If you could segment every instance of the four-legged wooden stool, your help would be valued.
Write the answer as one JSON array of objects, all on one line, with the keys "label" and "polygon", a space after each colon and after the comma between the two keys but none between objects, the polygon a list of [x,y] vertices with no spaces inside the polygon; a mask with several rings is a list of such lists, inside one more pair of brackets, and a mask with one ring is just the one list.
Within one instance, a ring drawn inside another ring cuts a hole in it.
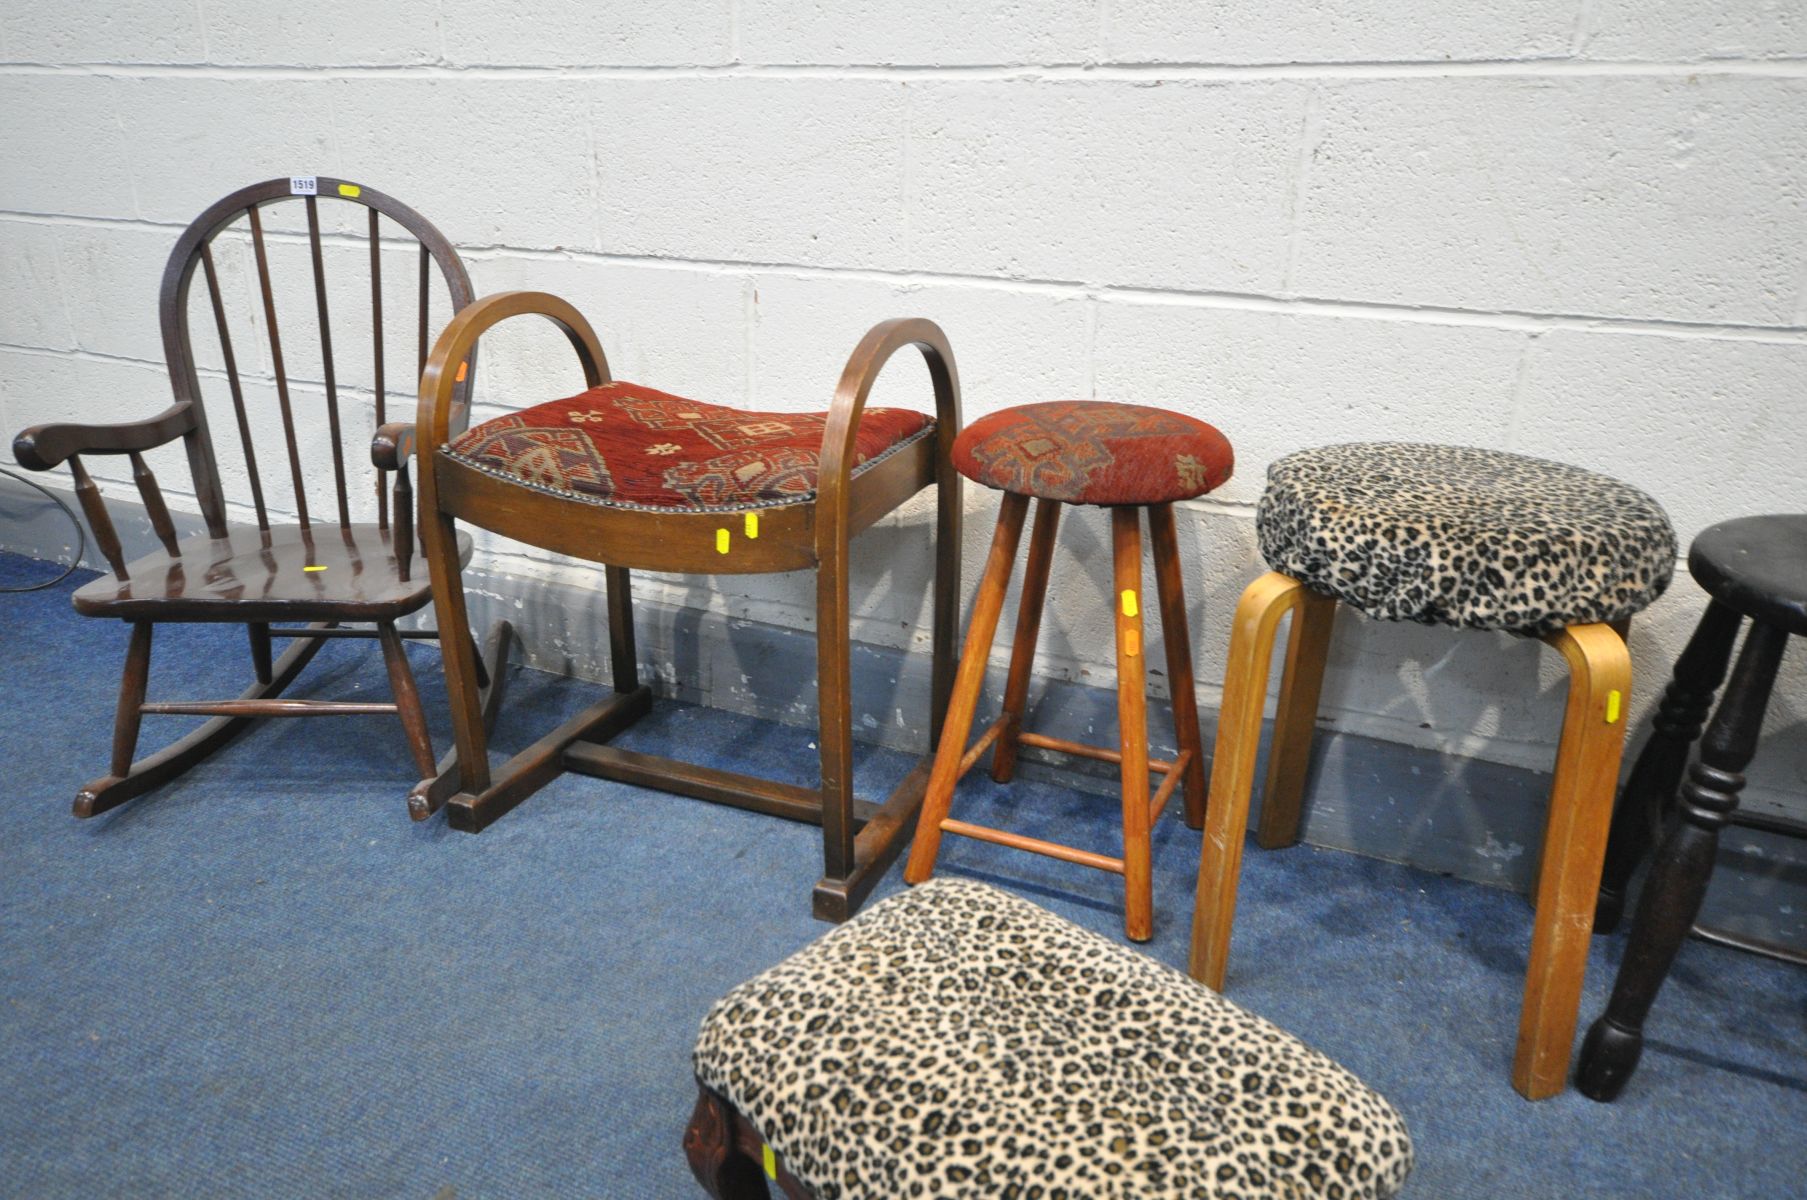
[{"label": "four-legged wooden stool", "polygon": [[1376,618],[1511,632],[1540,638],[1562,653],[1571,678],[1535,897],[1536,914],[1513,1072],[1514,1087],[1532,1100],[1558,1094],[1566,1076],[1622,745],[1631,666],[1623,638],[1629,618],[1661,594],[1673,573],[1676,537],[1664,511],[1645,493],[1610,478],[1563,464],[1475,448],[1371,442],[1333,446],[1291,454],[1272,463],[1256,521],[1261,549],[1272,570],[1249,585],[1234,617],[1215,754],[1193,929],[1191,974],[1215,989],[1223,986],[1271,655],[1280,619],[1294,611],[1257,840],[1266,849],[1297,841],[1302,795],[1333,618],[1339,602]]},{"label": "four-legged wooden stool", "polygon": [[[1666,833],[1640,897],[1635,924],[1606,1010],[1585,1038],[1575,1081],[1582,1094],[1603,1102],[1616,1098],[1634,1071],[1641,1053],[1645,1020],[1685,936],[1692,930],[1712,940],[1796,962],[1807,961],[1800,952],[1765,941],[1694,926],[1714,866],[1720,830],[1729,823],[1807,837],[1807,824],[1773,816],[1743,816],[1737,811],[1745,770],[1754,755],[1771,691],[1789,635],[1807,636],[1807,514],[1747,517],[1722,523],[1700,533],[1689,550],[1690,574],[1713,598],[1676,667],[1654,722],[1655,729],[1628,779],[1614,823],[1601,905],[1608,920],[1616,921],[1628,880],[1648,846],[1647,830],[1653,818],[1668,817]],[[1728,686],[1675,803],[1683,766],[1726,670],[1739,628],[1746,617],[1752,621]]]},{"label": "four-legged wooden stool", "polygon": [[[1008,408],[974,423],[956,439],[952,463],[964,476],[1005,493],[905,875],[913,885],[931,877],[942,832],[959,834],[1121,874],[1125,877],[1125,929],[1134,941],[1153,936],[1150,828],[1178,785],[1183,787],[1188,823],[1196,828],[1203,822],[1204,776],[1181,576],[1171,504],[1212,491],[1229,477],[1234,462],[1231,447],[1220,431],[1200,421],[1153,407],[1077,400]],[[1020,731],[1061,504],[1101,505],[1111,508],[1120,750],[1112,751]],[[1120,763],[1124,850],[1121,859],[947,817],[957,779],[991,746],[993,780],[1008,782],[1021,744]],[[1148,760],[1141,608],[1141,510],[1148,511],[1178,748],[1173,763]],[[970,749],[967,742],[1030,498],[1039,500],[1022,592],[1003,711]],[[1151,802],[1148,791],[1150,770],[1166,775]]]}]

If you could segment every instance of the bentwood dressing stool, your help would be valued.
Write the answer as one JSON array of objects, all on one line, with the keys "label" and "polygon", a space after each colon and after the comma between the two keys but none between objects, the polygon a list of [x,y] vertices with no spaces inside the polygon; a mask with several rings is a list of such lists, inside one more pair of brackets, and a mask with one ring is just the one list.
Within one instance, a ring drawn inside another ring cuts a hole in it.
[{"label": "bentwood dressing stool", "polygon": [[1215,754],[1193,929],[1191,974],[1217,989],[1224,978],[1272,648],[1281,617],[1294,613],[1278,706],[1257,843],[1266,849],[1291,845],[1299,835],[1301,801],[1332,623],[1339,603],[1374,617],[1535,635],[1561,652],[1571,680],[1535,896],[1536,912],[1513,1075],[1514,1087],[1532,1100],[1558,1094],[1566,1075],[1623,738],[1631,666],[1623,638],[1629,618],[1661,594],[1673,573],[1676,537],[1665,513],[1649,496],[1623,483],[1575,467],[1506,453],[1440,445],[1371,443],[1330,446],[1289,455],[1271,465],[1257,520],[1260,547],[1272,570],[1247,588],[1234,617]]},{"label": "bentwood dressing stool", "polygon": [[[1789,636],[1807,636],[1807,514],[1750,517],[1724,522],[1701,532],[1689,549],[1689,573],[1713,599],[1680,657],[1653,722],[1654,730],[1630,773],[1614,823],[1602,896],[1602,925],[1616,922],[1629,878],[1649,844],[1647,831],[1653,821],[1667,818],[1667,830],[1642,891],[1631,936],[1606,1010],[1584,1040],[1575,1082],[1584,1095],[1607,1102],[1617,1097],[1634,1071],[1641,1053],[1645,1019],[1685,937],[1692,929],[1706,938],[1796,962],[1807,962],[1798,950],[1707,928],[1694,928],[1716,858],[1720,830],[1727,825],[1744,825],[1795,836],[1807,836],[1807,825],[1786,818],[1746,816],[1737,811],[1746,768],[1754,756],[1768,701]],[[1726,671],[1740,626],[1747,617],[1751,622],[1729,684],[1677,796],[1684,765]]]},{"label": "bentwood dressing stool", "polygon": [[[612,379],[596,333],[574,306],[545,293],[511,292],[484,297],[460,311],[440,337],[422,374],[418,445],[422,532],[441,629],[458,644],[446,653],[446,676],[459,759],[458,792],[447,801],[449,823],[476,832],[568,769],[822,826],[824,871],[811,896],[815,916],[839,922],[852,914],[900,850],[927,781],[927,761],[905,776],[881,806],[856,804],[851,766],[849,547],[852,538],[918,492],[933,487],[937,501],[930,729],[938,728],[952,676],[959,566],[960,480],[947,461],[960,420],[955,360],[942,330],[922,318],[885,321],[868,331],[847,361],[826,412],[743,412]],[[815,571],[820,764],[817,786],[799,786],[621,748],[608,743],[650,709],[651,691],[638,677],[629,574],[636,569],[689,574],[744,574],[802,570]],[[456,527],[459,521],[604,567],[614,691],[492,770],[478,700]],[[456,383],[486,329],[520,315],[548,320],[569,339],[584,389],[460,431],[452,418]],[[936,414],[865,407],[871,388],[893,353],[920,351],[927,366]]]},{"label": "bentwood dressing stool", "polygon": [[[969,479],[1004,492],[996,531],[979,591],[905,875],[913,885],[931,877],[943,832],[972,837],[1124,875],[1126,936],[1141,941],[1153,935],[1150,828],[1177,787],[1182,787],[1189,825],[1203,822],[1204,774],[1172,503],[1209,492],[1227,480],[1233,467],[1232,447],[1218,429],[1192,418],[1150,407],[1089,401],[1034,404],[1002,410],[974,423],[954,442],[953,465]],[[1120,748],[1114,751],[1023,732],[1020,727],[1062,504],[1107,506],[1111,514]],[[1120,763],[1124,850],[1120,858],[948,818],[953,792],[959,778],[992,746],[992,778],[1010,781],[1020,744]],[[1148,511],[1178,750],[1172,763],[1148,760],[1141,603],[1141,509]],[[1002,713],[969,749],[967,742],[1029,501],[1038,499]],[[1148,790],[1150,770],[1166,775],[1151,802]]]},{"label": "bentwood dressing stool", "polygon": [[1397,1195],[1413,1165],[1413,1148],[1399,1113],[1351,1071],[1181,973],[1023,900],[973,880],[943,879],[888,899],[721,998],[704,1019],[692,1057],[700,1095],[683,1143],[692,1172],[717,1200],[764,1200],[769,1178],[786,1197],[861,1200],[921,1197],[1051,1200],[1193,1200],[1197,1197],[1380,1200]]}]

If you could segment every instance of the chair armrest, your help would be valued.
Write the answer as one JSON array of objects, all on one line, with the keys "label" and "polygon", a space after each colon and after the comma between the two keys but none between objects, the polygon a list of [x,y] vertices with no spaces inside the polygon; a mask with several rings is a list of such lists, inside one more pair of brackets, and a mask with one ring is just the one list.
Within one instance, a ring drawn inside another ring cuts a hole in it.
[{"label": "chair armrest", "polygon": [[119,454],[136,453],[156,448],[188,433],[195,427],[190,404],[185,401],[176,404],[156,416],[142,421],[104,425],[50,424],[28,428],[15,437],[13,447],[15,460],[23,467],[37,471],[50,470],[77,454]]},{"label": "chair armrest", "polygon": [[413,422],[391,422],[383,425],[376,430],[371,446],[371,458],[374,465],[381,470],[395,471],[404,468],[413,455],[415,440],[415,426]]}]

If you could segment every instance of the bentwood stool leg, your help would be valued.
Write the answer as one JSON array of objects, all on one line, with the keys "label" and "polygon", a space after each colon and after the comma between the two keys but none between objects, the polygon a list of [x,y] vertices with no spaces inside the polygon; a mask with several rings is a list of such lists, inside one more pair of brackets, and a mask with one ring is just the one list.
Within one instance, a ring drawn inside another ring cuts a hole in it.
[{"label": "bentwood stool leg", "polygon": [[1189,828],[1201,829],[1205,818],[1206,780],[1197,708],[1196,691],[1175,524],[1171,503],[1147,507],[1169,682],[1170,704],[1175,724],[1176,752],[1186,758],[1182,779],[1185,818]]},{"label": "bentwood stool leg", "polygon": [[984,574],[981,580],[944,727],[942,731],[905,872],[905,880],[914,885],[931,878],[941,838],[942,822],[947,818],[997,626],[1012,571],[1029,498],[1018,493],[1005,493]]},{"label": "bentwood stool leg", "polygon": [[1215,990],[1222,990],[1259,742],[1271,654],[1280,620],[1301,603],[1307,592],[1303,585],[1281,573],[1270,571],[1248,585],[1234,615],[1213,762],[1193,922],[1189,974]]},{"label": "bentwood stool leg", "polygon": [[1565,1085],[1591,934],[1591,925],[1624,740],[1624,711],[1631,685],[1630,657],[1622,638],[1609,625],[1597,624],[1566,628],[1546,639],[1564,655],[1571,678],[1553,782],[1536,895],[1536,908],[1513,1071],[1513,1085],[1526,1098],[1536,1100],[1559,1094]]},{"label": "bentwood stool leg", "polygon": [[1151,937],[1153,921],[1149,784],[1143,626],[1140,609],[1142,549],[1139,508],[1124,506],[1111,509],[1113,543],[1116,646],[1125,893],[1125,930],[1130,940],[1145,941]]},{"label": "bentwood stool leg", "polygon": [[1000,783],[1010,782],[1014,775],[1023,715],[1049,578],[1061,507],[1061,502],[1042,498],[1038,502],[1019,603],[1019,609],[1013,638],[1012,655],[991,768],[991,778]]},{"label": "bentwood stool leg", "polygon": [[1620,797],[1611,831],[1594,925],[1595,933],[1612,932],[1621,919],[1629,881],[1651,847],[1651,832],[1661,828],[1678,788],[1694,741],[1699,737],[1717,691],[1725,677],[1742,616],[1728,606],[1715,600],[1707,609],[1675,665],[1672,679],[1652,722],[1652,734],[1637,757]]},{"label": "bentwood stool leg", "polygon": [[1278,699],[1256,839],[1262,849],[1278,849],[1296,844],[1300,834],[1304,790],[1337,602],[1334,598],[1305,588],[1293,613]]},{"label": "bentwood stool leg", "polygon": [[1640,897],[1631,936],[1605,1014],[1591,1027],[1584,1041],[1576,1081],[1582,1093],[1601,1101],[1615,1099],[1635,1069],[1641,1053],[1643,1023],[1683,941],[1697,917],[1715,859],[1720,829],[1737,806],[1745,781],[1742,773],[1755,753],[1767,705],[1788,636],[1786,630],[1754,621],[1742,647],[1725,695],[1713,717],[1680,793],[1678,812],[1659,849]]}]

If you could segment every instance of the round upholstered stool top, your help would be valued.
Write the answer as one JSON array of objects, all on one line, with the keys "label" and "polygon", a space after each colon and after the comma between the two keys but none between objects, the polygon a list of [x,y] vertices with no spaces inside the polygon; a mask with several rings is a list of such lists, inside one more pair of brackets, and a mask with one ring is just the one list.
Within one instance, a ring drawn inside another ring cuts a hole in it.
[{"label": "round upholstered stool top", "polygon": [[1323,447],[1287,455],[1271,464],[1256,522],[1261,551],[1271,567],[1376,618],[1542,634],[1570,625],[1616,621],[1638,612],[1663,593],[1673,573],[1677,540],[1666,513],[1649,495],[1617,480],[1565,464],[1485,449],[1413,443],[1357,443]]},{"label": "round upholstered stool top", "polygon": [[1234,459],[1230,443],[1218,429],[1197,419],[1153,407],[1097,401],[1059,401],[1016,406],[980,418],[959,433],[951,456],[956,469],[973,481],[995,489],[1075,504],[1112,505],[1151,505],[1191,498],[1211,491],[1229,479]]},{"label": "round upholstered stool top", "polygon": [[705,1018],[693,1058],[697,1077],[746,1116],[796,1177],[820,1197],[853,1200],[919,1196],[1124,1198],[1394,1196],[1412,1168],[1412,1147],[1398,1113],[1347,1069],[1179,972],[988,885],[948,878],[931,881],[879,905],[725,996]]},{"label": "round upholstered stool top", "polygon": [[1708,527],[1695,538],[1689,550],[1689,572],[1705,590],[1740,613],[1798,635],[1807,636],[1807,513],[1739,518]]}]

